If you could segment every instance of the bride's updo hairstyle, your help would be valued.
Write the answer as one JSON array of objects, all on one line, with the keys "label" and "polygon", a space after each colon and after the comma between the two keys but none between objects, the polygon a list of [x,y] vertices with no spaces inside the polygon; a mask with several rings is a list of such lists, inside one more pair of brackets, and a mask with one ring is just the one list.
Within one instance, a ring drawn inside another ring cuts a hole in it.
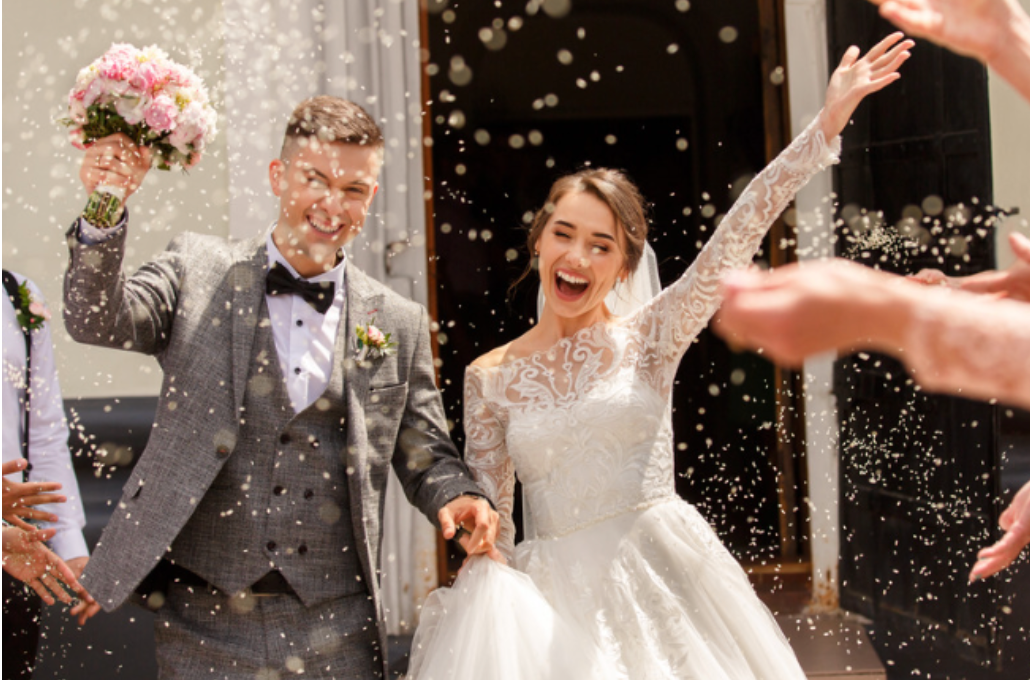
[{"label": "bride's updo hairstyle", "polygon": [[[619,243],[624,252],[627,270],[631,273],[635,272],[643,254],[647,236],[648,225],[643,197],[634,183],[620,170],[601,168],[587,168],[562,177],[553,184],[545,204],[535,213],[527,237],[528,252],[532,255],[550,217],[559,201],[567,195],[575,193],[588,193],[600,200],[610,209],[615,218]],[[537,260],[533,257],[526,268],[510,288],[513,289],[530,275]]]}]

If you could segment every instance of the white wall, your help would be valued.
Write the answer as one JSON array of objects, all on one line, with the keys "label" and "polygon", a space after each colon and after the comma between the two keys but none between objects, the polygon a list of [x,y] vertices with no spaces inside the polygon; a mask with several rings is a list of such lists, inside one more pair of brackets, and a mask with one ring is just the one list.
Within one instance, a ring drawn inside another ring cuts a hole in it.
[{"label": "white wall", "polygon": [[[66,132],[53,121],[65,113],[66,97],[79,70],[101,55],[114,42],[129,42],[139,47],[156,43],[174,59],[190,66],[204,79],[221,113],[222,16],[221,3],[208,0],[180,0],[174,3],[129,1],[45,0],[38,2],[10,2],[4,6],[3,39],[3,266],[28,275],[41,287],[54,314],[54,333],[60,378],[65,397],[137,396],[157,394],[160,375],[155,360],[121,351],[94,349],[74,343],[65,333],[60,318],[61,283],[68,256],[63,233],[84,205],[87,197],[77,177],[81,153],[69,145]],[[161,250],[176,232],[188,230],[227,235],[228,170],[225,159],[224,133],[190,174],[152,170],[140,192],[129,200],[132,219],[126,262],[135,268]]]},{"label": "white wall", "polygon": [[[1022,99],[1018,93],[1003,80],[992,73],[989,80],[994,196],[995,205],[1007,209],[1017,206],[1021,208],[1021,214],[1007,219],[997,231],[998,266],[1004,268],[1012,263],[1013,257],[1007,242],[1007,234],[1016,230],[1030,236],[1030,103]],[[1021,0],[1021,6],[1030,13],[1030,0]]]}]

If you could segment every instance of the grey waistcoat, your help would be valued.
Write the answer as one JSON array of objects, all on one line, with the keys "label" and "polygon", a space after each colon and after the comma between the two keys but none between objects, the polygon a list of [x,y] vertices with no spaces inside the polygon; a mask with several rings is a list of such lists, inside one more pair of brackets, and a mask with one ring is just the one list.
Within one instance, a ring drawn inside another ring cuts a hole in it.
[{"label": "grey waistcoat", "polygon": [[277,568],[307,606],[368,590],[355,549],[347,476],[344,386],[342,363],[337,357],[345,348],[339,340],[335,349],[332,373],[325,393],[313,404],[296,416],[290,402],[274,344],[266,306],[263,302],[254,344],[237,446],[175,541],[167,558],[191,571],[227,593],[236,593]]}]

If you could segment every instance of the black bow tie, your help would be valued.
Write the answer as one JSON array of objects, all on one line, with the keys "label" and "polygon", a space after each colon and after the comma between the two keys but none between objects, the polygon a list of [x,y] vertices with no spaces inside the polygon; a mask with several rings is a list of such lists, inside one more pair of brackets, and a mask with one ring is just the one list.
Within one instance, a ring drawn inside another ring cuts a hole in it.
[{"label": "black bow tie", "polygon": [[267,275],[266,282],[266,291],[269,295],[292,294],[300,295],[305,301],[321,314],[325,314],[332,304],[335,291],[335,285],[333,281],[313,282],[307,281],[293,276],[288,270],[277,263],[273,263]]}]

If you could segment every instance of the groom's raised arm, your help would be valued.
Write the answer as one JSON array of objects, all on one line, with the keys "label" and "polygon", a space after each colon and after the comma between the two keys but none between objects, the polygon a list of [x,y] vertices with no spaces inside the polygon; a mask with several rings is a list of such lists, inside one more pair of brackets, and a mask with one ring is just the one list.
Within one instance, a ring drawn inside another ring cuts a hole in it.
[{"label": "groom's raised arm", "polygon": [[[102,229],[81,217],[75,220],[67,234],[71,257],[64,281],[64,319],[69,334],[79,342],[152,354],[160,352],[167,340],[174,317],[182,268],[181,261],[188,244],[185,237],[177,237],[160,257],[140,268],[130,279],[122,271],[128,216],[124,210],[117,224],[109,229]],[[99,140],[86,150],[79,176],[89,194],[102,184],[125,190],[125,201],[139,187],[150,165],[150,150],[134,146],[125,136],[118,134]]]}]

